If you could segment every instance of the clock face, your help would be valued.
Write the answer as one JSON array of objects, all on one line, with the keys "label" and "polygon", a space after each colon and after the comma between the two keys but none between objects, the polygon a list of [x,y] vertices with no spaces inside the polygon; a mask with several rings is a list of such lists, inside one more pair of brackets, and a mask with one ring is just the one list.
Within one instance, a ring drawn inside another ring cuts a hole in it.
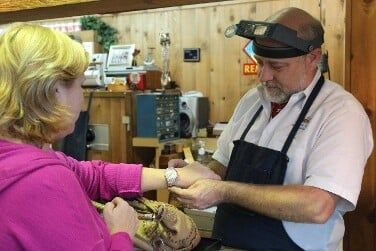
[{"label": "clock face", "polygon": [[130,73],[129,75],[129,79],[131,83],[136,83],[136,84],[140,82],[141,78],[141,77],[139,73]]},{"label": "clock face", "polygon": [[145,65],[149,66],[154,64],[153,51],[156,48],[152,47],[149,47],[148,49],[148,53],[145,58],[144,61],[144,65]]}]

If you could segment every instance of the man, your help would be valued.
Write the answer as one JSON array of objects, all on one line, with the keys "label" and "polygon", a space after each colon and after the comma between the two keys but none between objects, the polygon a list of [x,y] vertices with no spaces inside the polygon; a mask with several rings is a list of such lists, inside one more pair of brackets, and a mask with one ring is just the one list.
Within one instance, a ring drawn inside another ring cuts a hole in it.
[{"label": "man", "polygon": [[209,166],[222,176],[223,181],[207,180],[198,181],[187,189],[169,188],[189,207],[202,209],[218,204],[213,231],[213,236],[222,240],[225,245],[250,250],[341,250],[341,243],[344,233],[343,215],[348,211],[354,210],[360,190],[364,167],[373,147],[373,139],[369,120],[360,103],[340,86],[322,77],[317,65],[320,59],[324,32],[320,22],[304,11],[296,8],[287,8],[276,13],[264,22],[242,21],[232,31],[236,34],[253,40],[253,49],[259,68],[258,76],[261,83],[258,87],[250,91],[240,100],[230,121],[218,140],[218,147]]}]

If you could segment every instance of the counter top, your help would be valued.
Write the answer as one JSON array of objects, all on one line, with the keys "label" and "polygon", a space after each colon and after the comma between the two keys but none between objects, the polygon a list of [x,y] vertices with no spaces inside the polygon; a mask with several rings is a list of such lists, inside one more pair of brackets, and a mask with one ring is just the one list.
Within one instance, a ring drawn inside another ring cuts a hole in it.
[{"label": "counter top", "polygon": [[104,89],[85,89],[84,92],[84,96],[87,97],[89,96],[92,91],[94,97],[110,98],[115,97],[125,97],[127,94],[130,95],[134,92],[130,91],[120,92],[114,92],[108,91]]}]

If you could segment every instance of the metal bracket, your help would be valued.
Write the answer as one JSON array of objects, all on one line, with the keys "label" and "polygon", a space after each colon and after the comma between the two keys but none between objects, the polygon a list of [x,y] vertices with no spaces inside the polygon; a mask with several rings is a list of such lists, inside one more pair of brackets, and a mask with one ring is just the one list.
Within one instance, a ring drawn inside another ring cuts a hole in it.
[{"label": "metal bracket", "polygon": [[126,130],[129,132],[131,130],[130,117],[128,116],[122,116],[122,124],[125,124],[126,126]]},{"label": "metal bracket", "polygon": [[102,151],[109,151],[109,128],[108,124],[89,124],[88,126],[91,131],[93,132],[94,136],[91,142],[88,142],[87,148],[91,150]]}]

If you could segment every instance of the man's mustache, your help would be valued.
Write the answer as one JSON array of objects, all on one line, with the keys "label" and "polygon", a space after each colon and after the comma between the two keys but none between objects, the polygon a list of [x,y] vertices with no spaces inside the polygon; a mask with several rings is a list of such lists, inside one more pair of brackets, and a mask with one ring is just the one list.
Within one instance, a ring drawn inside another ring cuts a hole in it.
[{"label": "man's mustache", "polygon": [[271,81],[264,81],[266,82],[262,82],[261,84],[266,87],[271,88],[279,88],[278,84],[275,83]]}]

